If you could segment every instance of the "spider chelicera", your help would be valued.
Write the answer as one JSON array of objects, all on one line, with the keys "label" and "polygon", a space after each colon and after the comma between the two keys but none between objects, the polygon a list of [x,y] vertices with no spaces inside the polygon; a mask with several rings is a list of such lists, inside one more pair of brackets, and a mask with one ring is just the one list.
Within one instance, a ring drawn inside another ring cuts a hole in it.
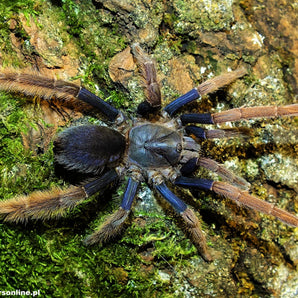
[{"label": "spider chelicera", "polygon": [[[45,192],[41,191],[0,202],[0,213],[6,221],[25,222],[30,219],[45,219],[62,216],[65,210],[73,208],[86,198],[96,193],[114,181],[124,176],[129,177],[120,208],[113,214],[92,234],[84,240],[85,244],[103,243],[119,234],[129,214],[140,182],[145,181],[156,189],[169,203],[182,218],[193,242],[205,260],[210,261],[211,257],[207,249],[205,237],[201,230],[199,221],[193,210],[174,194],[167,186],[166,181],[181,187],[209,190],[229,198],[242,205],[273,216],[291,226],[298,227],[298,218],[294,215],[276,207],[272,204],[252,196],[246,191],[250,184],[211,159],[204,157],[196,140],[201,138],[206,139],[229,137],[234,135],[236,131],[223,129],[207,130],[193,124],[218,124],[231,121],[246,120],[258,117],[278,117],[298,115],[298,104],[279,106],[244,107],[211,114],[207,113],[184,114],[173,117],[181,107],[236,80],[247,73],[243,68],[209,79],[164,107],[160,112],[161,104],[160,88],[157,82],[155,64],[138,44],[133,44],[132,51],[144,80],[146,100],[138,106],[138,115],[143,116],[152,113],[157,113],[155,123],[149,122],[144,116],[128,120],[120,111],[87,90],[75,84],[50,78],[39,74],[4,70],[0,74],[0,89],[12,92],[19,92],[29,96],[37,96],[49,101],[53,98],[63,101],[77,100],[87,103],[100,111],[109,119],[113,128],[95,125],[86,125],[71,127],[60,133],[54,142],[54,150],[56,163],[67,170],[72,170],[82,174],[92,174],[94,178],[90,181],[65,189],[55,188]],[[191,177],[198,167],[203,167],[216,173],[228,182]]]}]

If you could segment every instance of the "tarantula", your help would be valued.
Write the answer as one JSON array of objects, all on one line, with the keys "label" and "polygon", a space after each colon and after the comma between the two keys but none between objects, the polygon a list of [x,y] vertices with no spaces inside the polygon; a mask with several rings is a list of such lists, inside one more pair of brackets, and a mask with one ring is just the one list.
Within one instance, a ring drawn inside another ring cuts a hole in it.
[{"label": "tarantula", "polygon": [[[283,106],[244,107],[211,114],[205,113],[183,114],[172,118],[181,107],[236,80],[247,73],[243,67],[208,80],[165,106],[157,116],[158,120],[153,123],[143,118],[128,119],[117,109],[87,90],[75,84],[32,73],[17,72],[10,70],[2,71],[0,75],[0,89],[12,92],[19,92],[28,96],[37,96],[49,101],[53,98],[62,101],[76,100],[89,104],[104,114],[113,124],[113,128],[95,125],[86,125],[71,127],[59,134],[54,142],[55,161],[67,170],[73,170],[83,174],[94,174],[93,179],[76,186],[71,186],[66,189],[55,188],[45,192],[41,191],[0,202],[0,214],[5,220],[15,222],[25,222],[30,219],[46,219],[62,216],[65,210],[73,208],[86,198],[95,194],[114,181],[124,176],[129,177],[125,192],[119,209],[114,213],[92,234],[84,240],[85,244],[103,243],[120,233],[129,214],[140,182],[144,180],[161,194],[182,218],[193,242],[205,260],[210,261],[211,257],[208,251],[205,238],[201,230],[199,221],[193,210],[174,194],[166,185],[166,181],[181,187],[209,190],[229,198],[242,205],[275,217],[288,225],[298,227],[298,217],[267,202],[251,196],[246,190],[250,184],[234,174],[212,159],[204,157],[196,140],[200,138],[209,139],[234,136],[235,131],[222,129],[206,130],[194,124],[216,124],[233,121],[246,120],[258,117],[278,117],[298,115],[298,104]],[[155,64],[137,43],[131,47],[145,84],[146,100],[138,106],[138,114],[142,116],[158,111],[161,107],[161,95],[159,85],[157,81]],[[230,183],[191,177],[198,167],[203,167],[214,172]]]}]

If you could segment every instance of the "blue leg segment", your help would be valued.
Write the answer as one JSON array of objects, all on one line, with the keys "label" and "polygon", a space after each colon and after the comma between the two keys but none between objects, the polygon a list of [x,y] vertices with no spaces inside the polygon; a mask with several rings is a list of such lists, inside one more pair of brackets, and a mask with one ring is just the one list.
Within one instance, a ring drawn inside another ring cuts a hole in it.
[{"label": "blue leg segment", "polygon": [[165,184],[166,183],[162,183],[158,185],[155,185],[155,187],[160,193],[173,207],[178,214],[182,213],[187,209],[187,205],[181,200],[172,193]]},{"label": "blue leg segment", "polygon": [[77,98],[97,108],[104,114],[110,119],[108,120],[114,121],[117,117],[119,113],[119,110],[115,108],[97,96],[86,89],[85,88],[81,88],[77,96]]},{"label": "blue leg segment", "polygon": [[121,205],[121,208],[128,211],[131,209],[132,203],[136,193],[139,182],[131,178],[129,178],[125,193],[124,194]]},{"label": "blue leg segment", "polygon": [[152,107],[148,101],[144,101],[140,103],[137,108],[137,113],[142,116],[144,117],[148,116],[148,114],[152,113],[160,109],[159,105],[158,107]]},{"label": "blue leg segment", "polygon": [[183,125],[190,123],[210,124],[214,124],[214,122],[210,113],[193,113],[191,114],[184,114],[180,116],[180,120],[181,120]]},{"label": "blue leg segment", "polygon": [[115,170],[109,170],[109,171],[99,178],[92,181],[83,186],[87,196],[90,196],[94,194],[118,178],[118,175]]},{"label": "blue leg segment", "polygon": [[195,88],[173,101],[164,108],[165,111],[171,116],[181,107],[190,102],[194,100],[199,98],[200,99],[201,97],[199,93],[196,88]]},{"label": "blue leg segment", "polygon": [[175,181],[175,185],[181,186],[182,187],[189,188],[193,187],[198,188],[205,190],[212,190],[213,180],[198,178],[193,178],[181,176],[182,177],[178,177]]},{"label": "blue leg segment", "polygon": [[116,236],[121,233],[128,215],[129,215],[133,200],[135,196],[138,184],[139,183],[131,178],[128,181],[128,182],[124,196],[122,200],[121,207],[109,217],[105,221],[100,227],[97,231],[87,237],[83,242],[87,245],[92,245],[96,243],[102,244],[108,241]]},{"label": "blue leg segment", "polygon": [[183,176],[187,176],[189,175],[198,169],[199,165],[198,167],[197,161],[198,163],[198,158],[193,158],[189,160],[181,167],[180,172],[182,175]]},{"label": "blue leg segment", "polygon": [[199,138],[207,139],[207,137],[204,129],[203,128],[192,125],[190,125],[186,127],[185,130],[187,134],[192,134]]}]

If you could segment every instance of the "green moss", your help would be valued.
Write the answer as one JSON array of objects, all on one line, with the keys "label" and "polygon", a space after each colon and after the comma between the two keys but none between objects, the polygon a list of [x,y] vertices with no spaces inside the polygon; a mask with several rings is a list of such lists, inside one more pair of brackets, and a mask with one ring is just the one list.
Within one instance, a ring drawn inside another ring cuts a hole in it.
[{"label": "green moss", "polygon": [[[12,20],[16,17],[19,12],[22,12],[25,16],[32,15],[36,16],[39,12],[39,6],[42,1],[24,0],[26,1],[7,1],[5,0],[0,2],[0,12],[1,10],[0,19],[0,46],[1,58],[3,59],[2,66],[11,65],[11,61],[14,61],[14,66],[19,66],[19,60],[11,44],[10,35],[10,24]],[[27,35],[23,29],[18,25],[15,29],[15,33],[21,38],[26,39]]]},{"label": "green moss", "polygon": [[42,2],[43,4],[43,0],[36,1],[32,0],[11,1],[7,0],[3,0],[0,4],[1,13],[0,17],[2,26],[5,26],[5,24],[16,13],[22,12],[26,15],[37,15],[40,11],[40,6]]},{"label": "green moss", "polygon": [[0,98],[0,111],[1,115],[0,130],[0,153],[1,157],[0,164],[0,168],[1,176],[0,181],[2,186],[0,192],[1,198],[6,198],[23,190],[32,190],[36,188],[42,188],[50,186],[50,173],[53,168],[53,157],[51,151],[47,152],[43,155],[36,155],[24,148],[21,135],[27,133],[30,127],[36,127],[35,119],[26,112],[26,106],[22,100],[16,100],[15,96],[9,95],[2,92]]},{"label": "green moss", "polygon": [[[112,18],[107,18],[102,15],[100,11],[96,11],[91,1],[83,1],[79,3],[71,0],[63,0],[62,3],[61,20],[66,21],[68,33],[73,36],[74,40],[80,49],[80,52],[84,54],[80,56],[82,72],[77,78],[81,79],[82,83],[92,91],[98,88],[94,81],[96,81],[105,92],[111,92],[114,87],[108,73],[108,67],[110,59],[118,52],[125,48],[125,40],[122,36],[117,34],[118,30],[118,25],[114,22]],[[111,95],[112,102],[114,98],[119,107],[126,99],[121,95],[119,96]],[[108,93],[101,92],[100,96],[107,97]]]}]

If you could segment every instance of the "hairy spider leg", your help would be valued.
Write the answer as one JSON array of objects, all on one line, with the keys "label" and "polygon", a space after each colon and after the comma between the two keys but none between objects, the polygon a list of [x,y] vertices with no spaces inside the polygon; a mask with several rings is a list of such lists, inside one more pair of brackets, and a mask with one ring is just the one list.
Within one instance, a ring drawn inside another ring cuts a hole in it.
[{"label": "hairy spider leg", "polygon": [[188,103],[197,99],[200,100],[202,96],[215,91],[224,86],[229,84],[239,78],[243,76],[248,72],[243,68],[239,68],[234,71],[223,74],[215,77],[204,82],[178,98],[167,105],[164,109],[165,113],[166,112],[171,116],[180,108]]},{"label": "hairy spider leg", "polygon": [[123,117],[120,111],[109,104],[94,94],[83,88],[75,84],[61,80],[57,80],[53,78],[48,77],[37,72],[19,71],[9,69],[9,70],[0,70],[0,89],[12,92],[19,92],[27,96],[35,97],[36,96],[49,100],[54,97],[60,100],[71,100],[75,98],[85,102],[98,109],[109,118],[110,122],[117,120],[121,121]]},{"label": "hairy spider leg", "polygon": [[86,245],[92,245],[96,243],[102,244],[117,236],[122,230],[125,222],[131,210],[133,200],[136,194],[137,189],[139,182],[133,179],[134,178],[129,178],[120,208],[116,212],[106,219],[104,223],[100,226],[98,230],[93,233],[85,238],[84,243]]},{"label": "hairy spider leg", "polygon": [[28,219],[40,219],[45,220],[51,218],[58,218],[64,215],[66,210],[72,209],[76,206],[84,201],[84,199],[94,194],[118,178],[118,176],[115,170],[110,170],[103,175],[102,177],[98,178],[91,182],[82,186],[72,186],[63,190],[60,188],[53,188],[48,191],[37,191],[25,196],[21,196],[3,201],[0,201],[0,216],[4,218],[5,221],[16,222],[27,222]]},{"label": "hairy spider leg", "polygon": [[243,120],[247,120],[257,118],[270,118],[275,117],[294,116],[298,116],[298,104],[290,104],[292,105],[280,106],[266,106],[248,107],[236,108],[212,114],[210,113],[185,114],[180,116],[181,121],[184,125],[188,123],[215,124],[227,122]]},{"label": "hairy spider leg", "polygon": [[250,130],[245,128],[235,128],[221,129],[217,129],[207,130],[197,126],[193,125],[189,125],[185,127],[185,130],[188,135],[192,134],[198,138],[205,139],[212,139],[225,138],[240,137],[238,136],[246,137],[250,134]]},{"label": "hairy spider leg", "polygon": [[[298,115],[298,103],[286,106],[273,106],[259,107],[237,108],[213,114],[209,113],[198,113],[184,114],[179,117],[183,125],[190,123],[211,124],[217,124],[230,121],[247,120],[262,117],[271,117],[294,116]],[[200,158],[195,158],[190,160],[182,167],[180,171],[182,175],[186,176],[192,173],[200,166],[208,169],[216,173],[226,180],[242,188],[248,188],[249,184],[242,178],[236,176],[230,172],[213,160],[202,157]],[[241,128],[239,131],[222,129],[218,130],[205,130],[199,126],[189,125],[185,127],[186,133],[199,138],[208,139],[227,137],[233,137],[238,134],[250,134]]]},{"label": "hairy spider leg", "polygon": [[225,180],[244,189],[248,189],[250,187],[250,183],[248,182],[244,179],[243,178],[236,175],[214,160],[204,157],[196,157],[189,160],[181,167],[180,172],[183,176],[187,176],[194,172],[200,167],[202,167],[211,171],[218,175]]},{"label": "hairy spider leg", "polygon": [[155,110],[160,108],[161,104],[161,94],[159,85],[157,80],[157,76],[155,63],[142,49],[138,43],[136,43],[131,46],[132,52],[136,60],[139,67],[139,70],[143,80],[143,83],[146,99],[147,100],[138,105],[138,114],[145,115],[154,111]]},{"label": "hairy spider leg", "polygon": [[244,120],[248,120],[250,119],[263,117],[264,118],[278,117],[289,116],[298,116],[298,104],[290,104],[292,105],[280,106],[267,106],[251,107],[237,108],[217,113],[211,114],[212,119],[215,124],[232,121]]},{"label": "hairy spider leg", "polygon": [[110,121],[115,121],[121,114],[121,112],[117,109],[103,100],[99,97],[84,88],[80,88],[80,90],[76,97],[80,100],[81,100],[89,104],[98,109],[106,116],[107,116]]},{"label": "hairy spider leg", "polygon": [[238,204],[261,212],[268,215],[272,215],[284,223],[290,226],[298,227],[298,217],[286,211],[276,207],[270,203],[254,197],[249,194],[245,191],[243,191],[227,183],[207,179],[197,178],[192,178],[181,176],[175,180],[175,184],[182,187],[189,188],[193,187],[202,189],[214,191],[216,193],[233,200]]},{"label": "hairy spider leg", "polygon": [[181,217],[186,225],[187,230],[192,238],[194,244],[197,248],[205,261],[210,261],[212,260],[211,256],[208,251],[205,237],[201,229],[200,223],[197,217],[191,208],[190,208],[181,200],[170,191],[168,187],[164,183],[160,183],[155,185],[155,187],[159,192],[170,204]]},{"label": "hairy spider leg", "polygon": [[196,87],[185,94],[173,101],[164,108],[164,112],[165,111],[171,116],[180,108],[190,102],[197,99],[198,100],[202,99],[201,98],[201,96]]},{"label": "hairy spider leg", "polygon": [[105,173],[101,176],[101,177],[91,181],[84,185],[83,186],[85,192],[88,198],[89,197],[93,195],[98,192],[104,188],[108,185],[112,183],[119,178],[118,174],[115,169],[110,169]]}]

